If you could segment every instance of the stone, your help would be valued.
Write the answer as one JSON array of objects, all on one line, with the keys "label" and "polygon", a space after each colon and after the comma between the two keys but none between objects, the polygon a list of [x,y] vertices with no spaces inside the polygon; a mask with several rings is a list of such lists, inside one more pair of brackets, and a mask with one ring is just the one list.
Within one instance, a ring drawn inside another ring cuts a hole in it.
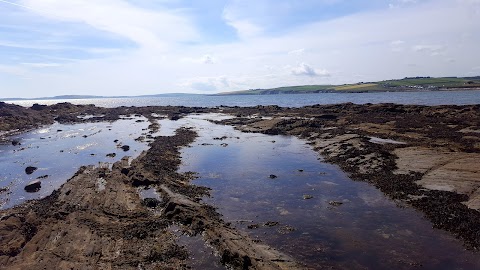
[{"label": "stone", "polygon": [[34,172],[38,169],[37,167],[29,166],[25,168],[25,173],[28,175],[32,174]]},{"label": "stone", "polygon": [[39,180],[34,180],[26,185],[24,189],[25,189],[26,192],[36,192],[40,190],[41,186],[41,181]]},{"label": "stone", "polygon": [[337,201],[329,201],[329,205],[335,206],[339,206],[343,204],[343,202]]}]

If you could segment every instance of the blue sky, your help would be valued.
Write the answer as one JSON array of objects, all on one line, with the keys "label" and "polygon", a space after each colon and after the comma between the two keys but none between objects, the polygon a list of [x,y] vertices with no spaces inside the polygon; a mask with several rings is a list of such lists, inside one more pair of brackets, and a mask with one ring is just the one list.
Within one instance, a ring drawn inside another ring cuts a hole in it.
[{"label": "blue sky", "polygon": [[299,0],[211,0],[207,1],[181,0],[67,0],[0,0],[0,97],[31,97],[76,94],[115,95],[133,95],[175,92],[204,93],[295,85],[318,84],[336,84],[397,78],[408,76],[463,76],[480,75],[480,0]]}]

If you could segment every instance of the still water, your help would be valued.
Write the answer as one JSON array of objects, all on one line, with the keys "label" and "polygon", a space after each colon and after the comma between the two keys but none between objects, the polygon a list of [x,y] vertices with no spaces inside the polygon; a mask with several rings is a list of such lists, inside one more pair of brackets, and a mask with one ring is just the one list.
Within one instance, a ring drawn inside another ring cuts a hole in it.
[{"label": "still water", "polygon": [[[431,223],[424,219],[421,213],[409,208],[400,207],[373,187],[365,183],[352,181],[336,166],[322,162],[322,158],[303,141],[294,137],[244,133],[235,130],[231,127],[211,123],[207,119],[222,119],[230,116],[210,114],[206,115],[191,115],[177,121],[165,119],[159,121],[160,131],[154,135],[170,136],[181,126],[194,128],[199,135],[195,142],[182,150],[182,172],[190,171],[197,172],[199,177],[192,184],[210,187],[212,196],[202,199],[207,203],[214,205],[227,222],[258,240],[268,244],[290,255],[307,266],[316,269],[327,266],[344,269],[480,269],[480,257],[475,253],[464,250],[461,243],[446,232],[433,229]],[[126,155],[134,157],[147,148],[146,142],[135,141],[139,136],[145,135],[148,124],[144,118],[131,118],[110,123],[106,122],[71,125],[58,124],[17,136],[22,145],[0,145],[0,187],[8,187],[8,193],[0,196],[4,208],[12,207],[28,199],[40,198],[49,194],[67,180],[80,166],[105,162],[112,163]],[[212,255],[212,250],[203,246],[200,236],[190,238],[179,235],[180,244],[185,245],[191,254],[192,265],[201,268],[223,268],[218,264],[219,258]],[[41,191],[29,194],[23,190],[25,184],[43,175]],[[143,197],[158,197],[152,189],[139,193]],[[25,166],[35,166],[39,169],[29,176],[25,172]],[[122,145],[129,145],[131,149],[127,153],[118,147]],[[115,157],[106,157],[110,153],[116,153]]]},{"label": "still water", "polygon": [[370,93],[330,93],[308,94],[277,95],[225,96],[190,95],[180,96],[117,98],[83,99],[55,100],[32,100],[10,101],[8,102],[24,106],[29,107],[36,103],[49,105],[61,102],[69,102],[75,104],[93,104],[103,107],[134,106],[164,106],[169,105],[176,106],[199,107],[214,107],[222,105],[229,106],[240,106],[277,105],[283,107],[299,107],[317,104],[336,104],[350,102],[358,104],[375,103],[391,103],[404,104],[427,105],[461,105],[480,104],[480,90],[470,90],[468,91],[445,91],[423,92],[392,92]]},{"label": "still water", "polygon": [[[22,145],[0,145],[0,188],[7,188],[7,192],[0,193],[0,209],[8,208],[30,199],[38,199],[49,195],[53,190],[57,189],[83,165],[98,165],[104,163],[112,163],[119,160],[125,156],[135,157],[148,148],[147,143],[134,140],[146,132],[149,122],[143,117],[121,119],[112,123],[106,122],[77,124],[73,125],[54,124],[34,131],[18,135],[11,138],[19,141]],[[38,192],[30,193],[24,190],[25,185],[37,179],[41,181],[41,188]],[[31,174],[26,174],[25,169],[29,166],[39,168]],[[130,148],[127,152],[119,147],[127,144]]]},{"label": "still water", "polygon": [[193,126],[199,133],[199,138],[188,148],[183,149],[181,170],[197,172],[199,177],[194,184],[212,188],[212,196],[203,200],[217,207],[226,221],[255,238],[291,255],[308,266],[316,269],[328,266],[344,269],[480,269],[480,257],[473,252],[465,251],[460,242],[445,232],[433,229],[431,223],[423,218],[422,214],[410,208],[403,208],[366,183],[352,181],[336,166],[322,162],[321,157],[303,141],[294,137],[244,133],[235,130],[229,126],[216,125],[204,120],[213,116],[196,115],[176,122],[162,120],[172,130],[179,126]]}]

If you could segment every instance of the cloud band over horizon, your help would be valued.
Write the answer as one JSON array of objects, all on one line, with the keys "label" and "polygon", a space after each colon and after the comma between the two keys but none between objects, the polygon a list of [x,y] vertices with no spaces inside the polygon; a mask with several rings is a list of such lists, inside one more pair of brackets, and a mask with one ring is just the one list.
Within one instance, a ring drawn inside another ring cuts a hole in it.
[{"label": "cloud band over horizon", "polygon": [[228,0],[197,1],[181,0],[165,0],[157,1],[135,0],[64,1],[60,0],[0,0],[0,63],[1,97],[31,97],[73,94],[118,95],[156,94],[169,92],[206,93],[294,85],[351,83],[361,81],[373,81],[411,76],[467,76],[480,75],[480,32],[480,0],[375,0],[361,3],[351,0],[307,0],[303,1],[283,0]]}]

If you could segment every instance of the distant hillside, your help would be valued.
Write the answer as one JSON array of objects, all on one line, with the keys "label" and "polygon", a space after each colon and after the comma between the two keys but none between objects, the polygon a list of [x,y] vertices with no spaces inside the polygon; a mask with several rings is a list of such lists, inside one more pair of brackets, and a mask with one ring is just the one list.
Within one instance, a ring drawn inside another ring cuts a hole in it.
[{"label": "distant hillside", "polygon": [[221,93],[218,95],[258,95],[281,94],[298,94],[311,93],[346,92],[350,93],[369,92],[405,91],[434,91],[443,90],[466,89],[480,89],[480,76],[474,77],[444,77],[440,78],[424,77],[415,77],[396,80],[390,80],[375,82],[362,82],[354,84],[334,85],[314,85],[296,86],[282,87],[267,89],[254,89],[239,91]]},{"label": "distant hillside", "polygon": [[83,95],[65,95],[49,97],[29,98],[0,98],[0,101],[4,101],[27,100],[59,100],[80,99],[89,99],[112,98],[131,98],[138,97],[142,98],[155,97],[172,97],[191,96],[195,96],[199,94],[176,93],[167,93],[165,94],[144,95],[138,96],[105,96]]}]

